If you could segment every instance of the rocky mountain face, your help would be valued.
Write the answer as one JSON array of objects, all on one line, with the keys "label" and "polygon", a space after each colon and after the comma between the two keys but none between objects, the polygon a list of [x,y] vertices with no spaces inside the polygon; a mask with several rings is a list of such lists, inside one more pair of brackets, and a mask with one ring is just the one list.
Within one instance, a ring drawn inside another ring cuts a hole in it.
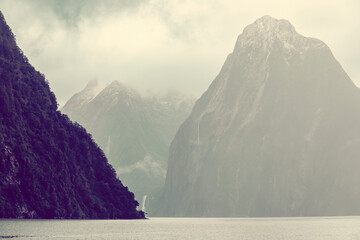
[{"label": "rocky mountain face", "polygon": [[142,202],[144,208],[146,197],[158,190],[163,186],[166,174],[168,153],[169,146],[179,126],[190,113],[194,100],[177,93],[169,93],[151,97],[143,97],[136,91],[115,80],[98,94],[93,94],[97,84],[91,82],[83,90],[72,97],[61,110],[68,115],[71,119],[80,123],[91,133],[95,140],[103,150],[124,184],[134,191],[137,200]]},{"label": "rocky mountain face", "polygon": [[144,213],[136,210],[138,203],[134,198],[134,194],[128,191],[116,176],[114,169],[109,164],[103,152],[94,142],[85,129],[78,124],[72,123],[67,116],[58,111],[55,96],[50,90],[44,76],[33,68],[16,44],[14,37],[6,23],[2,14],[0,12],[0,218],[144,218]]},{"label": "rocky mountain face", "polygon": [[336,60],[329,49],[322,41],[300,35],[288,21],[265,16],[246,27],[237,40],[234,50],[227,58],[219,74],[207,90],[196,103],[190,116],[181,126],[171,144],[166,181],[162,196],[154,208],[156,214],[162,216],[302,216],[325,215],[360,215],[360,175],[357,171],[360,167],[360,92]]}]

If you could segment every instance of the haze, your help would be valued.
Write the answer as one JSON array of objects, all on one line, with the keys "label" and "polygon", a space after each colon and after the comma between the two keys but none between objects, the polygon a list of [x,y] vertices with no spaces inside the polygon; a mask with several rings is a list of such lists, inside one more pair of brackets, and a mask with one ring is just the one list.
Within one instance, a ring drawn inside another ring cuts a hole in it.
[{"label": "haze", "polygon": [[220,69],[228,53],[232,52],[237,37],[245,26],[264,15],[287,19],[296,27],[297,31],[305,35],[320,39],[327,44],[350,77],[356,84],[360,85],[360,46],[360,2],[356,0],[334,1],[305,1],[301,0],[291,1],[241,1],[229,0],[163,1],[159,0],[139,1],[51,0],[0,0],[0,7],[17,38],[17,42],[36,69],[44,73],[57,97],[59,104],[63,105],[74,93],[80,91],[89,80],[97,79],[103,86],[115,80],[131,85],[142,91],[163,91],[167,89],[175,89],[198,97],[205,91]]}]

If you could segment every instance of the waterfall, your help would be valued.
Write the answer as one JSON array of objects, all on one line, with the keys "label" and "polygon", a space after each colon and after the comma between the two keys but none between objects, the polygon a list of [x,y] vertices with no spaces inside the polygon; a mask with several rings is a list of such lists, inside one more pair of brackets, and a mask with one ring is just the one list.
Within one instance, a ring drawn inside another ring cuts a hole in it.
[{"label": "waterfall", "polygon": [[142,200],[142,204],[141,209],[145,214],[146,201],[147,197],[147,195],[144,195]]}]

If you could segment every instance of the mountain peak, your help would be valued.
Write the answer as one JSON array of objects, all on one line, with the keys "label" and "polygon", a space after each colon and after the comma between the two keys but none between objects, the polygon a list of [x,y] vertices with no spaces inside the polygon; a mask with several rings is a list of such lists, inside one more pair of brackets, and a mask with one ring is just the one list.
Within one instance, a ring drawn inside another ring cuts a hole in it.
[{"label": "mountain peak", "polygon": [[136,91],[127,86],[122,83],[121,83],[117,80],[115,80],[109,84],[104,90],[106,89],[111,91],[114,92],[119,93],[124,92],[128,93],[129,92],[134,92]]},{"label": "mountain peak", "polygon": [[296,33],[295,29],[291,23],[287,20],[283,19],[277,19],[267,15],[264,16],[258,19],[253,23],[249,25],[245,28],[243,34],[252,36],[262,34],[262,35],[271,33],[274,34],[285,33],[283,32],[294,34]]},{"label": "mountain peak", "polygon": [[108,87],[111,88],[126,88],[124,85],[117,80],[115,80],[109,84]]},{"label": "mountain peak", "polygon": [[295,28],[294,27],[288,20],[282,19],[277,19],[272,17],[268,15],[266,15],[256,20],[254,24],[256,24],[259,29],[260,30],[277,31],[281,30],[282,31],[288,31],[295,32]]},{"label": "mountain peak", "polygon": [[265,52],[269,53],[273,48],[275,42],[280,43],[288,54],[295,52],[302,52],[309,49],[326,47],[326,45],[321,41],[317,39],[305,37],[298,33],[296,31],[294,27],[288,20],[282,19],[277,19],[272,17],[268,15],[266,15],[256,20],[254,23],[253,23],[245,27],[242,34],[239,35],[235,48],[235,52],[241,51],[243,49],[261,49]]},{"label": "mountain peak", "polygon": [[65,104],[62,109],[63,112],[68,113],[70,109],[78,109],[85,104],[86,104],[92,100],[96,95],[96,90],[98,86],[98,81],[96,80],[90,80],[84,89],[77,93],[68,100]]},{"label": "mountain peak", "polygon": [[115,80],[102,90],[97,97],[102,97],[100,98],[107,97],[114,98],[114,96],[122,96],[128,98],[138,98],[140,97],[137,91],[121,83],[117,80]]}]

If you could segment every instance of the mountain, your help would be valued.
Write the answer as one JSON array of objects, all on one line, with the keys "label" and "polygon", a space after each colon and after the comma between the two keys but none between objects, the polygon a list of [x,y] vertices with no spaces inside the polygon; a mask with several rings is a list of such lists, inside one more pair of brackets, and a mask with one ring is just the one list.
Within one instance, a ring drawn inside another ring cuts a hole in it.
[{"label": "mountain", "polygon": [[[189,115],[195,102],[195,99],[189,96],[184,95],[181,93],[173,91],[167,91],[167,92],[143,99],[146,101],[151,113],[151,118],[157,130],[167,144],[167,148],[169,148],[170,144],[174,137],[177,131],[180,126]],[[167,155],[166,158],[167,161]]]},{"label": "mountain", "polygon": [[268,16],[264,16],[245,28],[237,40],[234,50],[227,58],[220,72],[208,89],[196,103],[188,119],[181,125],[171,145],[165,186],[161,198],[154,207],[156,214],[162,216],[240,216],[244,217],[269,216],[359,215],[360,213],[360,176],[358,172],[360,165],[360,92],[336,60],[330,50],[322,41],[300,35],[287,20],[278,20]]},{"label": "mountain", "polygon": [[73,124],[68,117],[57,110],[57,104],[55,96],[50,90],[47,82],[42,74],[33,68],[16,44],[15,39],[2,14],[0,12],[0,218],[144,218],[144,213],[136,210],[138,203],[134,198],[134,194],[128,191],[117,177],[115,171],[109,164],[103,152],[94,142],[85,129],[78,124]]},{"label": "mountain", "polygon": [[66,104],[66,109],[68,109],[68,114],[71,115],[75,115],[77,119],[78,118],[81,118],[81,115],[76,115],[76,114],[81,112],[80,110],[90,102],[96,95],[96,91],[98,86],[98,81],[94,80],[89,82],[86,86],[81,92],[77,93],[69,99],[69,100]]},{"label": "mountain", "polygon": [[194,101],[190,98],[174,92],[170,92],[150,97],[143,97],[135,90],[115,80],[98,94],[93,96],[95,84],[91,83],[86,86],[84,90],[76,94],[66,103],[62,109],[72,120],[80,123],[91,133],[95,140],[104,151],[106,155],[125,185],[129,186],[134,192],[137,199],[142,202],[144,208],[147,197],[158,190],[163,186],[166,174],[168,153],[169,146],[179,126],[190,113]]}]

